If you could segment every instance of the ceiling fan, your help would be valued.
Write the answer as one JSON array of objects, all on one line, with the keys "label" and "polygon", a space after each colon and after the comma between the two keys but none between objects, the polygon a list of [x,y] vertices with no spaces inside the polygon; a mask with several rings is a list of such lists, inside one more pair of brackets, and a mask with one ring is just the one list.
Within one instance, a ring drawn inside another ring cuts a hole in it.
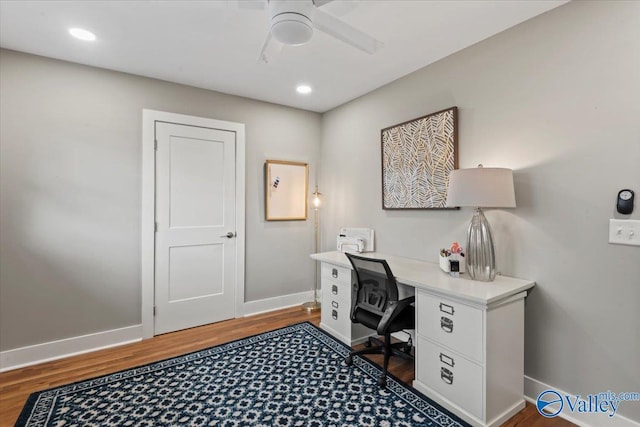
[{"label": "ceiling fan", "polygon": [[[270,46],[278,42],[280,49],[283,45],[296,46],[307,43],[312,37],[315,29],[321,31],[356,48],[369,54],[373,54],[383,47],[383,43],[371,36],[340,20],[318,9],[333,0],[269,0],[260,3],[262,8],[268,7],[271,25],[258,60],[265,63],[269,62],[267,51]],[[241,4],[249,5],[249,2],[238,2]]]}]

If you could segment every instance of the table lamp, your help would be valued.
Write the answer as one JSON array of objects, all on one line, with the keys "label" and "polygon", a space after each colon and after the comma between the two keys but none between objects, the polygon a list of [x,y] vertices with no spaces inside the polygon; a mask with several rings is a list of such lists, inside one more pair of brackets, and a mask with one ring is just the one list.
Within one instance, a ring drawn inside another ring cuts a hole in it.
[{"label": "table lamp", "polygon": [[449,176],[448,191],[446,203],[446,207],[464,207],[468,206],[476,207],[468,229],[465,261],[467,272],[472,279],[486,282],[494,280],[496,274],[494,245],[491,228],[482,210],[483,207],[491,207],[512,208],[516,207],[512,169],[502,168],[485,168],[480,165],[476,168],[452,170]]}]

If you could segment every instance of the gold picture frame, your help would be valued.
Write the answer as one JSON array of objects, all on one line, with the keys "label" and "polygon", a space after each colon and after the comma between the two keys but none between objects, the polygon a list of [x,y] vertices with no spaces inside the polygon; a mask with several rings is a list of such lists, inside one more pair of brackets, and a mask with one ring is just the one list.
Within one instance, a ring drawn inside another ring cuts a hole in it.
[{"label": "gold picture frame", "polygon": [[308,216],[308,163],[277,160],[266,160],[265,165],[265,217],[266,221],[287,221],[306,220]]},{"label": "gold picture frame", "polygon": [[381,130],[382,168],[382,208],[386,210],[429,209],[451,209],[445,207],[447,194],[449,173],[458,167],[458,153],[457,106],[446,109]]}]

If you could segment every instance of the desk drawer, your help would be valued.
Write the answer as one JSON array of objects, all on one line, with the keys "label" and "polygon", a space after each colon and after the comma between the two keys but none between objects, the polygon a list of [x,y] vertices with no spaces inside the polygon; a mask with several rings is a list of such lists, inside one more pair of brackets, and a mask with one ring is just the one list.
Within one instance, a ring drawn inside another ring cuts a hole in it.
[{"label": "desk drawer", "polygon": [[418,381],[439,393],[444,397],[478,418],[483,419],[482,403],[483,399],[483,368],[456,353],[443,348],[432,342],[419,336],[416,350],[417,356],[416,365],[418,369],[416,373]]},{"label": "desk drawer", "polygon": [[340,299],[346,301],[351,301],[351,284],[349,283],[346,284],[338,282],[332,279],[328,279],[324,276],[322,279],[322,290],[323,296],[325,293],[335,299]]},{"label": "desk drawer", "polygon": [[483,362],[483,311],[451,300],[426,293],[418,290],[416,306],[418,311],[417,328],[417,333],[434,341],[442,344],[481,363]]},{"label": "desk drawer", "polygon": [[351,338],[350,304],[350,299],[344,296],[344,290],[346,286],[338,284],[329,280],[323,279],[321,310],[321,322],[335,331],[341,334],[346,338]]},{"label": "desk drawer", "polygon": [[346,285],[350,288],[351,282],[351,269],[330,264],[326,263],[322,263],[321,268],[321,276],[323,280],[328,279],[335,282]]}]

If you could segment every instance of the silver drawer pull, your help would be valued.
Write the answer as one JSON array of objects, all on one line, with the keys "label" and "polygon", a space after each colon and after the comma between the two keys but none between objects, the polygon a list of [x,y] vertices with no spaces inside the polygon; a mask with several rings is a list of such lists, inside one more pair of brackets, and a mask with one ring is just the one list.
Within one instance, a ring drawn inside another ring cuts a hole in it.
[{"label": "silver drawer pull", "polygon": [[332,317],[334,320],[338,320],[338,314],[337,310],[332,310]]},{"label": "silver drawer pull", "polygon": [[455,311],[453,306],[444,303],[440,303],[439,306],[440,311],[453,316]]},{"label": "silver drawer pull", "polygon": [[454,367],[455,365],[454,359],[442,353],[441,352],[439,357],[441,362],[446,364],[451,367]]},{"label": "silver drawer pull", "polygon": [[453,372],[448,369],[444,367],[441,367],[441,377],[442,381],[450,385],[453,383],[453,379],[454,375]]},{"label": "silver drawer pull", "polygon": [[331,291],[333,293],[331,294],[338,295],[338,286],[336,285],[332,285]]},{"label": "silver drawer pull", "polygon": [[339,308],[339,303],[337,301],[333,301],[331,302],[332,306],[332,307],[337,308]]},{"label": "silver drawer pull", "polygon": [[334,278],[338,278],[338,270],[335,268],[333,268],[332,271],[332,277]]},{"label": "silver drawer pull", "polygon": [[452,333],[454,329],[454,327],[453,320],[446,317],[442,316],[440,320],[441,322],[441,328],[447,333]]}]

